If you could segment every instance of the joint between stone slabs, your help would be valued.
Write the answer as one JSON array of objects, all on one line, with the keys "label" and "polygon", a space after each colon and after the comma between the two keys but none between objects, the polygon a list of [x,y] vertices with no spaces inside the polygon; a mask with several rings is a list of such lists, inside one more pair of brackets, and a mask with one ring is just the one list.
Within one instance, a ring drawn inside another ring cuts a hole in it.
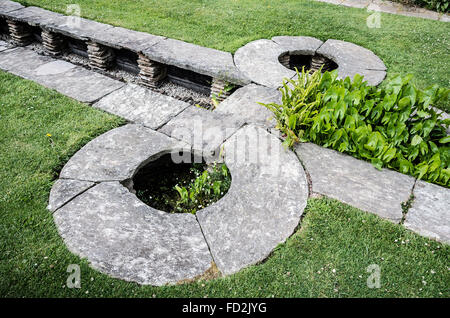
[{"label": "joint between stone slabs", "polygon": [[417,179],[415,179],[414,183],[411,189],[411,193],[410,196],[406,202],[403,202],[401,203],[402,207],[402,218],[399,223],[401,225],[403,225],[406,220],[407,215],[409,210],[414,202],[415,198],[414,194],[414,190],[417,183]]},{"label": "joint between stone slabs", "polygon": [[293,152],[301,165],[305,173],[307,183],[308,187],[308,198],[313,197],[314,194],[317,194],[322,195],[322,194],[314,192],[313,189],[312,179],[310,174],[307,169],[306,166],[300,158],[296,151],[291,150],[289,150]]},{"label": "joint between stone slabs", "polygon": [[[100,184],[100,182],[88,181],[90,182],[94,183],[93,184],[84,190],[74,196],[68,200],[60,206],[54,210],[49,212],[52,214],[53,214],[63,207],[65,206],[76,198],[85,193],[86,192],[99,184]],[[66,180],[83,181],[87,181],[85,180],[71,179],[65,178],[67,179],[57,179],[60,180]]]},{"label": "joint between stone slabs", "polygon": [[[213,254],[209,243],[205,235],[202,227],[201,224],[198,219],[197,215],[195,213],[195,217],[200,229],[200,233],[201,232],[205,242],[208,248],[209,253],[214,264],[217,264],[217,262],[216,262]],[[223,274],[217,266],[218,265],[216,265],[218,272],[219,270],[220,275],[224,275]],[[206,270],[205,273],[207,272]]]},{"label": "joint between stone slabs", "polygon": [[[108,96],[113,93],[122,88],[126,84],[122,82],[123,85],[113,90],[98,98],[88,103],[84,102],[83,103],[87,105],[92,106],[96,103],[98,102],[107,96]],[[125,119],[119,116],[117,117],[119,117],[125,120]]]}]

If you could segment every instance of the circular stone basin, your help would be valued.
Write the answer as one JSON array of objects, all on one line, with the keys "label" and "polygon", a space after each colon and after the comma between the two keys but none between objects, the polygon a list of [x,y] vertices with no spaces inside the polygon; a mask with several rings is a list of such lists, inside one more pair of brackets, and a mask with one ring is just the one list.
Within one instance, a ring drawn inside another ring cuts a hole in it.
[{"label": "circular stone basin", "polygon": [[296,66],[300,71],[302,66],[306,66],[313,70],[319,69],[322,64],[326,65],[323,70],[330,70],[337,69],[339,79],[343,79],[347,77],[353,78],[355,74],[360,74],[368,84],[376,86],[382,82],[386,75],[386,67],[381,59],[370,50],[349,42],[330,39],[324,42],[315,38],[304,36],[275,36],[271,40],[265,39],[252,41],[237,50],[234,56],[236,66],[243,74],[257,84],[278,89],[285,79],[295,79],[297,75],[293,70]]},{"label": "circular stone basin", "polygon": [[132,187],[130,190],[142,201],[149,206],[158,210],[173,213],[194,213],[198,210],[202,209],[218,201],[227,193],[231,183],[231,176],[225,164],[213,163],[207,164],[202,157],[191,154],[188,162],[176,163],[172,158],[172,154],[166,154],[148,163],[137,171],[132,180]]}]

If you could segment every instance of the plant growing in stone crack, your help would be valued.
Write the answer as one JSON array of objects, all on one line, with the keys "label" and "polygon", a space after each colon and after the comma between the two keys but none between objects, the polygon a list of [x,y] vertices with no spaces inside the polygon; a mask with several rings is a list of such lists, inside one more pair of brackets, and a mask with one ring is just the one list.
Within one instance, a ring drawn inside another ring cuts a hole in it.
[{"label": "plant growing in stone crack", "polygon": [[229,188],[231,181],[227,167],[223,164],[219,165],[215,163],[209,169],[199,173],[195,179],[190,184],[183,186],[175,185],[174,189],[178,192],[179,198],[176,204],[174,212],[185,212],[195,214],[196,211],[207,206],[221,197],[225,191]]},{"label": "plant growing in stone crack", "polygon": [[220,103],[220,98],[226,93],[231,91],[231,90],[236,86],[230,83],[227,83],[224,88],[225,89],[220,90],[218,94],[212,94],[211,98],[212,104],[214,109],[217,108]]},{"label": "plant growing in stone crack", "polygon": [[298,80],[285,80],[281,89],[282,103],[261,104],[273,112],[277,121],[277,127],[286,137],[285,144],[292,148],[296,142],[308,141],[346,153],[358,158],[370,161],[377,168],[387,167],[415,177],[450,187],[450,136],[447,135],[446,130],[450,123],[449,119],[442,119],[439,111],[431,106],[440,102],[447,103],[450,89],[440,88],[436,85],[420,90],[411,83],[412,75],[402,77],[398,75],[386,82],[383,88],[368,86],[361,75],[355,74],[353,81],[349,78],[343,80],[337,79],[337,71],[327,72],[322,74],[318,71],[310,75],[303,70],[300,74],[297,70]]}]

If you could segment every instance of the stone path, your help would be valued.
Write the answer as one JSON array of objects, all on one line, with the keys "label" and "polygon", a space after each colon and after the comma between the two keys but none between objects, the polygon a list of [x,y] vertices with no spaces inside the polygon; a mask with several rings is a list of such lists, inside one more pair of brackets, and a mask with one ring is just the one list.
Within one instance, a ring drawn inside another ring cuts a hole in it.
[{"label": "stone path", "polygon": [[112,79],[101,74],[89,71],[84,68],[62,61],[56,60],[50,57],[39,55],[27,48],[15,48],[1,52],[0,63],[0,68],[11,73],[36,82],[44,86],[54,89],[63,94],[73,98],[81,102],[90,103],[94,102],[108,94],[124,86],[123,83]]},{"label": "stone path", "polygon": [[[75,31],[57,22],[61,18],[46,11],[41,17],[42,9],[24,8],[7,1],[0,3],[0,13],[9,12],[36,25],[43,24],[81,39],[95,39],[100,43],[147,54],[158,61],[216,78],[231,78],[242,85],[213,111],[201,109],[138,85],[126,84],[82,67],[47,56],[41,56],[27,47],[13,48],[0,41],[0,69],[34,81],[94,107],[128,119],[130,123],[101,135],[84,146],[68,161],[51,190],[48,209],[53,212],[58,230],[71,251],[88,259],[93,267],[114,277],[145,284],[160,285],[198,278],[216,265],[221,274],[227,275],[264,260],[277,245],[285,241],[298,226],[309,195],[319,193],[336,199],[396,223],[404,222],[404,226],[424,235],[450,244],[449,190],[387,169],[379,171],[367,162],[309,143],[299,144],[293,153],[283,148],[279,136],[273,131],[275,123],[270,112],[257,103],[281,102],[281,93],[277,90],[283,77],[296,76],[278,60],[281,54],[323,55],[337,63],[340,77],[361,71],[372,84],[381,82],[387,72],[384,63],[370,51],[354,44],[335,40],[322,41],[309,37],[279,37],[251,42],[237,51],[235,56],[164,38],[112,27],[102,26],[105,36],[94,27],[98,24],[86,20]],[[193,214],[171,214],[153,209],[140,201],[134,194],[132,178],[141,167],[167,153],[179,154],[181,150],[187,153],[200,153],[208,160],[223,160],[231,171],[232,183],[227,194],[216,203]],[[402,204],[410,199],[414,195],[411,208],[403,215]],[[117,34],[128,36],[128,40],[119,39]],[[157,48],[152,53],[148,46]]]},{"label": "stone path", "polygon": [[324,148],[311,143],[301,143],[296,147],[295,151],[310,176],[312,185],[312,192],[319,193],[331,197],[358,208],[378,215],[383,218],[391,220],[398,223],[402,220],[403,213],[401,204],[410,198],[415,183],[415,179],[409,176],[387,169],[379,171],[374,168],[371,163],[360,160],[330,149]]},{"label": "stone path", "polygon": [[376,11],[381,12],[400,15],[428,19],[437,20],[445,22],[450,22],[450,14],[440,13],[422,8],[418,7],[407,6],[400,3],[390,1],[378,0],[317,0],[315,1],[323,2],[336,5],[340,5],[348,7],[359,8],[366,8],[369,13],[372,13]]}]

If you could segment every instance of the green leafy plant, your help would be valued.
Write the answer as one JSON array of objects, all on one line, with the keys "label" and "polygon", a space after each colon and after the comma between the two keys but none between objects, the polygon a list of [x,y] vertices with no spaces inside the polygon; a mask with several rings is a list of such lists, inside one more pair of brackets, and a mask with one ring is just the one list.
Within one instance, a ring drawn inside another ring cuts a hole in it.
[{"label": "green leafy plant", "polygon": [[423,7],[440,12],[449,12],[450,6],[449,4],[450,2],[449,0],[414,0],[414,3],[422,7]]},{"label": "green leafy plant", "polygon": [[179,198],[176,203],[175,212],[185,212],[194,214],[199,209],[203,208],[216,201],[227,191],[231,183],[231,178],[227,168],[224,164],[216,165],[218,164],[213,164],[209,172],[207,169],[197,176],[191,183],[184,186],[175,185],[174,189],[178,192]]},{"label": "green leafy plant", "polygon": [[222,91],[221,89],[218,94],[212,94],[211,100],[214,109],[217,108],[220,102],[219,99],[224,94],[231,91],[235,86],[233,84],[229,83],[227,83]]},{"label": "green leafy plant", "polygon": [[450,2],[449,0],[393,0],[394,2],[398,2],[408,6],[414,6],[414,5],[422,7],[439,12],[448,12],[450,8],[449,4]]},{"label": "green leafy plant", "polygon": [[442,119],[439,111],[431,106],[439,102],[448,101],[449,89],[441,88],[435,85],[424,90],[417,89],[411,82],[412,74],[405,77],[395,76],[382,88],[368,86],[361,75],[355,75],[353,82],[349,77],[343,80],[337,79],[337,71],[320,73],[320,70],[310,75],[303,70],[298,73],[298,80],[285,80],[281,89],[282,97],[282,104],[261,104],[273,112],[277,122],[277,126],[285,135],[285,144],[291,147],[297,142],[311,141],[317,144],[350,154],[355,157],[370,161],[378,169],[386,167],[448,187],[450,176],[450,138],[445,131],[450,121]]}]

